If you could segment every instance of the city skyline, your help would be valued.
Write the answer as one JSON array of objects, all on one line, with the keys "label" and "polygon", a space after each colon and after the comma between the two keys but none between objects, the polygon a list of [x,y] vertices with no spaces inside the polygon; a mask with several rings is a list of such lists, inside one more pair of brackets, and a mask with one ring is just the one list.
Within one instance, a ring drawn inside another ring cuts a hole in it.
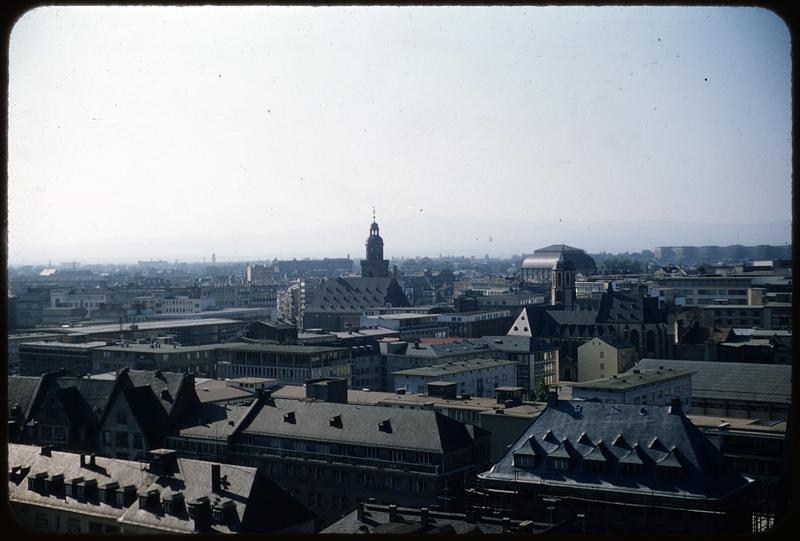
[{"label": "city skyline", "polygon": [[533,8],[529,7],[449,8],[64,7],[35,9],[22,16],[12,31],[9,53],[9,263],[196,258],[216,253],[218,260],[361,256],[373,205],[385,236],[387,257],[446,254],[507,256],[562,242],[594,252],[636,251],[674,244],[782,244],[790,241],[791,122],[789,33],[782,21],[768,10],[752,8]]}]

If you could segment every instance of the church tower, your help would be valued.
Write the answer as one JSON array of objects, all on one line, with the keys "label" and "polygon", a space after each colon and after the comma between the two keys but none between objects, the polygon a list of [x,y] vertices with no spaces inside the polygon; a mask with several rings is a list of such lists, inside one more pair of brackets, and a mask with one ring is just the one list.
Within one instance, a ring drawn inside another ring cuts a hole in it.
[{"label": "church tower", "polygon": [[562,255],[553,267],[551,273],[551,304],[555,305],[559,305],[565,310],[574,310],[576,302],[575,276],[576,272],[573,263],[564,259]]},{"label": "church tower", "polygon": [[366,242],[366,259],[361,261],[361,273],[362,277],[389,277],[389,261],[383,258],[383,240],[379,234],[379,227],[375,220],[375,211],[373,207],[373,221],[370,228],[369,236]]}]

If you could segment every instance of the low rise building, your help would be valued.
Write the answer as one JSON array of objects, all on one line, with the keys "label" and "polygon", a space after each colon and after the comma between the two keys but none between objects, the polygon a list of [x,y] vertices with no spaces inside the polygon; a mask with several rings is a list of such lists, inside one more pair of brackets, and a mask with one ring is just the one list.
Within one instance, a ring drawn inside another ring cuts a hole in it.
[{"label": "low rise building", "polygon": [[472,535],[479,534],[512,534],[555,533],[559,531],[552,524],[513,520],[507,517],[495,516],[491,510],[484,510],[481,515],[473,510],[463,513],[443,512],[433,508],[401,507],[394,505],[382,505],[372,502],[359,502],[357,509],[346,515],[320,532],[324,534],[464,534]]},{"label": "low rise building", "polygon": [[100,347],[108,345],[105,341],[94,340],[80,343],[65,343],[52,341],[28,342],[19,344],[19,374],[38,376],[45,373],[62,369],[69,375],[81,375],[93,373],[93,351]]},{"label": "low rise building", "polygon": [[360,323],[362,327],[380,327],[397,332],[400,340],[415,340],[424,337],[446,337],[448,333],[448,326],[441,322],[438,314],[402,313],[390,313],[392,314],[362,315]]},{"label": "low rise building", "polygon": [[516,363],[512,361],[501,360],[488,358],[475,358],[470,360],[458,361],[452,361],[427,367],[422,367],[398,371],[391,373],[394,388],[403,388],[412,393],[429,393],[428,387],[436,382],[449,382],[455,384],[458,389],[458,394],[490,398],[495,397],[495,388],[499,386],[516,386]]},{"label": "low rise building", "polygon": [[596,400],[600,402],[641,405],[654,405],[665,406],[670,404],[672,399],[678,397],[686,414],[691,413],[692,386],[691,381],[692,371],[669,368],[641,369],[635,368],[629,371],[603,378],[576,383],[570,383],[572,400]]},{"label": "low rise building", "polygon": [[786,421],[791,407],[791,365],[769,365],[750,363],[737,363],[706,361],[688,361],[657,359],[643,359],[637,363],[636,368],[643,369],[659,369],[672,368],[678,371],[692,371],[692,410],[695,414],[712,416]]},{"label": "low rise building", "polygon": [[515,315],[515,310],[509,309],[496,309],[492,310],[472,310],[438,314],[437,318],[440,323],[448,325],[448,335],[468,338],[478,338],[488,335],[497,335],[504,334],[513,322]]},{"label": "low rise building", "polygon": [[477,427],[466,425],[429,410],[402,410],[377,406],[369,407],[333,402],[273,398],[264,390],[249,407],[205,404],[200,422],[196,414],[187,416],[186,423],[170,441],[184,456],[220,456],[233,463],[258,467],[321,516],[323,524],[327,525],[355,508],[358,501],[373,497],[380,502],[416,506],[432,505],[440,501],[452,507],[463,505],[464,479],[488,465],[489,434]]},{"label": "low rise building", "polygon": [[194,346],[182,346],[175,344],[162,343],[158,341],[144,344],[123,342],[112,345],[105,345],[92,350],[92,373],[100,373],[128,368],[139,370],[154,370],[189,373],[207,377],[214,377],[216,364],[220,360],[219,345],[214,344]]},{"label": "low rise building", "polygon": [[20,525],[35,532],[84,534],[202,533],[313,533],[315,515],[256,469],[189,459],[178,460],[174,451],[160,450],[151,453],[148,461],[132,461],[61,452],[44,447],[8,444],[9,479],[8,492],[11,511]]},{"label": "low rise building", "polygon": [[582,514],[589,533],[704,532],[751,532],[751,480],[730,467],[722,455],[685,416],[678,400],[666,407],[556,400],[553,392],[546,408],[494,466],[479,476],[481,487],[479,499],[486,505],[501,509],[511,517],[550,521]]},{"label": "low rise building", "polygon": [[634,347],[631,343],[619,338],[611,336],[594,337],[580,345],[578,349],[578,381],[589,381],[625,372],[633,366],[636,360]]},{"label": "low rise building", "polygon": [[217,365],[217,376],[221,378],[255,377],[276,379],[282,383],[301,384],[309,379],[323,377],[338,377],[351,378],[351,349],[344,347],[305,346],[295,345],[257,344],[231,343],[219,347],[220,361]]}]

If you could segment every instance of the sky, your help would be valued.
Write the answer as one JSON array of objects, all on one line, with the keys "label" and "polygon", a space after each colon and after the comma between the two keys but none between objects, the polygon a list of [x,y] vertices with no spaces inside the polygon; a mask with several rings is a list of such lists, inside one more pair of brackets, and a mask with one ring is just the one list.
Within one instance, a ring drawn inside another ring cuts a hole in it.
[{"label": "sky", "polygon": [[9,50],[8,219],[9,264],[183,259],[251,260],[294,257],[362,257],[374,206],[388,257],[443,254],[508,256],[562,241],[594,252],[652,249],[656,245],[705,244],[781,244],[791,241],[791,48],[788,28],[776,14],[760,8],[700,7],[94,7],[41,7],[22,15],[11,32]]}]

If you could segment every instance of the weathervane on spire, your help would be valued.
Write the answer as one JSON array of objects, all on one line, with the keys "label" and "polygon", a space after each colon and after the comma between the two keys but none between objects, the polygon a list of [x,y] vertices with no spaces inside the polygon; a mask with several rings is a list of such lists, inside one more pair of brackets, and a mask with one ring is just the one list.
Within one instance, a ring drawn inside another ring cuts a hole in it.
[{"label": "weathervane on spire", "polygon": [[373,211],[373,222],[377,221],[376,220],[376,216],[375,209],[374,205],[372,209]]}]

